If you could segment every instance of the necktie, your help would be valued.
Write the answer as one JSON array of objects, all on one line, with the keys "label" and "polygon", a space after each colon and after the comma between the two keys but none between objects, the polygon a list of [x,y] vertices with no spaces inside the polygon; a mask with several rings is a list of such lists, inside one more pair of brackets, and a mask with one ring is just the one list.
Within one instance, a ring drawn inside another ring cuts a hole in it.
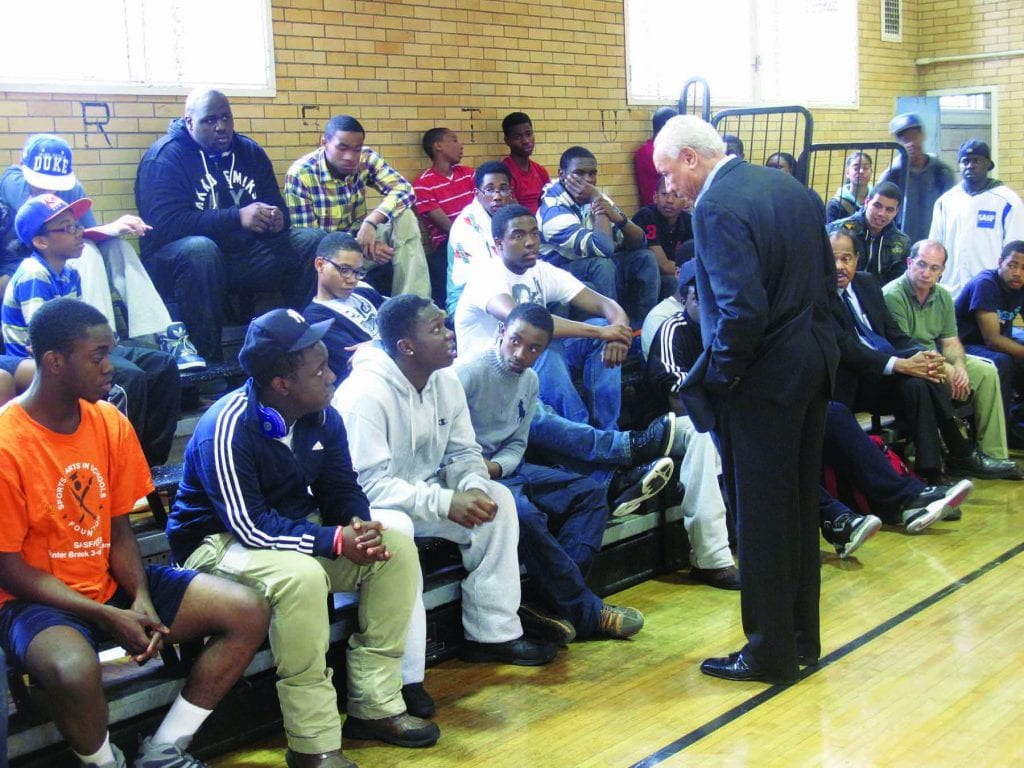
[{"label": "necktie", "polygon": [[886,338],[872,330],[869,326],[861,317],[854,306],[849,294],[849,289],[845,289],[840,293],[854,323],[861,341],[869,347],[892,356],[896,354],[896,350]]}]

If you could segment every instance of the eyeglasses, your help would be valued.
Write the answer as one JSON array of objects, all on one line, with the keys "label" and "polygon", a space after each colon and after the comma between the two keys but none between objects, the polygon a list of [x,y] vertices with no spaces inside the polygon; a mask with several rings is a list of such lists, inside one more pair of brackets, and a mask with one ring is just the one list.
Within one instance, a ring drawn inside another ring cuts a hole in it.
[{"label": "eyeglasses", "polygon": [[488,186],[477,191],[489,197],[508,197],[512,195],[512,188],[506,185],[499,187]]},{"label": "eyeglasses", "polygon": [[76,222],[67,224],[62,227],[58,227],[46,229],[43,230],[44,233],[55,233],[62,232],[69,235],[75,235],[84,231],[85,227]]},{"label": "eyeglasses", "polygon": [[918,260],[913,263],[916,268],[922,271],[926,270],[933,274],[937,274],[943,271],[945,265],[929,264],[922,260]]},{"label": "eyeglasses", "polygon": [[346,265],[340,265],[328,259],[324,259],[324,261],[332,266],[342,278],[351,279],[361,279],[365,277],[367,273],[367,270],[362,268],[353,268]]}]

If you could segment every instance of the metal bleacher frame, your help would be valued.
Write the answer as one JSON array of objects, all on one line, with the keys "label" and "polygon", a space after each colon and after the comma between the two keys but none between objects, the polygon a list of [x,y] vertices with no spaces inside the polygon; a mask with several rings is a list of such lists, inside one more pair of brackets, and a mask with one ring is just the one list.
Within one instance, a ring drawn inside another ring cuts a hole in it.
[{"label": "metal bleacher frame", "polygon": [[[677,110],[680,115],[690,114],[698,115],[704,120],[709,122],[711,105],[710,88],[705,79],[698,77],[690,77],[683,85],[677,105]],[[698,95],[700,99],[700,111],[697,111]]]},{"label": "metal bleacher frame", "polygon": [[799,105],[723,109],[715,114],[710,121],[719,133],[737,135],[744,143],[745,159],[756,165],[763,165],[767,158],[777,152],[788,152],[798,159],[797,177],[802,181],[807,181],[800,173],[802,166],[798,160],[812,144],[813,134],[813,117],[809,110]]},{"label": "metal bleacher frame", "polygon": [[[886,168],[892,166],[897,156],[902,160],[895,182],[904,194],[897,220],[897,226],[902,227],[905,208],[906,185],[909,163],[906,151],[902,146],[894,142],[883,141],[879,142],[833,142],[808,145],[803,153],[798,156],[798,165],[802,174],[801,180],[818,193],[824,200],[828,200],[845,181],[845,159],[854,152],[865,152],[872,157],[872,176],[877,181]],[[888,162],[882,160],[888,151]]]}]

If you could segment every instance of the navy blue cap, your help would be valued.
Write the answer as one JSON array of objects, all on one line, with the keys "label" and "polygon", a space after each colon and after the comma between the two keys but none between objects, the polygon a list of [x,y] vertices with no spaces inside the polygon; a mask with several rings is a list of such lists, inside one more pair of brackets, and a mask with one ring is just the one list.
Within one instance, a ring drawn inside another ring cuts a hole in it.
[{"label": "navy blue cap", "polygon": [[333,323],[332,319],[310,325],[301,314],[292,309],[274,309],[250,322],[242,348],[239,353],[239,363],[249,376],[257,377],[279,361],[284,355],[304,349],[313,345],[325,335]]},{"label": "navy blue cap", "polygon": [[994,169],[994,163],[991,158],[991,152],[989,146],[983,141],[975,139],[971,139],[963,143],[958,150],[957,159],[958,163],[964,159],[967,155],[976,155],[981,156],[989,160],[990,165],[989,170]]}]

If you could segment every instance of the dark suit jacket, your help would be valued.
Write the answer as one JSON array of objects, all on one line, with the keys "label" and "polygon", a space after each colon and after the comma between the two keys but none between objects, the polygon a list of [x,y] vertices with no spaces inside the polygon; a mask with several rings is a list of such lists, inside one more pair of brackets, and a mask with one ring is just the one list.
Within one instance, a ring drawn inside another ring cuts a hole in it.
[{"label": "dark suit jacket", "polygon": [[707,417],[715,399],[735,395],[782,404],[792,403],[807,396],[808,381],[802,372],[826,367],[830,385],[839,357],[829,312],[828,293],[835,285],[834,258],[823,226],[824,216],[820,200],[794,178],[735,159],[722,166],[697,205],[693,220],[696,245],[696,279],[700,305],[704,349],[679,393],[699,430],[710,428]]},{"label": "dark suit jacket", "polygon": [[[831,293],[831,309],[836,328],[836,336],[840,352],[840,365],[836,385],[836,399],[850,404],[860,382],[867,378],[881,377],[890,355],[870,348],[861,342],[854,321],[842,300],[834,289]],[[873,330],[887,339],[893,345],[899,357],[910,357],[923,348],[907,335],[899,326],[888,311],[880,285],[876,276],[866,272],[856,272],[851,286]]]}]

